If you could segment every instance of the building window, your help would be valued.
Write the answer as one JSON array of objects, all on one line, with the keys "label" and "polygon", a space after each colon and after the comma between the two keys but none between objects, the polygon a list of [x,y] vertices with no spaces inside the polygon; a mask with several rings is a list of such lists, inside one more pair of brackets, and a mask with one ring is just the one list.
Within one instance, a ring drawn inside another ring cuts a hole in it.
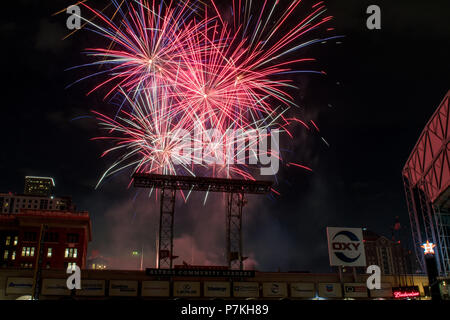
[{"label": "building window", "polygon": [[21,267],[24,268],[32,268],[33,266],[33,264],[31,263],[21,263]]},{"label": "building window", "polygon": [[7,236],[6,239],[5,245],[8,246],[9,246],[11,241],[11,237],[9,236]]},{"label": "building window", "polygon": [[75,270],[76,264],[75,262],[70,262],[67,264],[67,268],[65,269]]},{"label": "building window", "polygon": [[50,258],[52,257],[52,248],[48,248],[47,251],[47,257]]},{"label": "building window", "polygon": [[77,248],[66,248],[65,251],[65,258],[77,258]]},{"label": "building window", "polygon": [[58,242],[58,233],[56,232],[47,232],[46,234],[45,232],[44,241],[47,242]]},{"label": "building window", "polygon": [[79,235],[75,233],[70,233],[68,234],[67,235],[67,243],[78,243],[79,241]]},{"label": "building window", "polygon": [[13,245],[16,246],[17,246],[18,242],[18,236],[15,236],[14,239]]},{"label": "building window", "polygon": [[36,241],[37,237],[37,236],[36,232],[25,232],[24,235],[24,241],[32,242]]},{"label": "building window", "polygon": [[16,256],[16,251],[14,251],[13,250],[11,259],[14,260],[15,260]]},{"label": "building window", "polygon": [[22,250],[22,256],[31,257],[33,257],[35,252],[35,247],[23,247]]},{"label": "building window", "polygon": [[8,259],[9,255],[9,251],[7,250],[4,251],[3,259],[6,260]]}]

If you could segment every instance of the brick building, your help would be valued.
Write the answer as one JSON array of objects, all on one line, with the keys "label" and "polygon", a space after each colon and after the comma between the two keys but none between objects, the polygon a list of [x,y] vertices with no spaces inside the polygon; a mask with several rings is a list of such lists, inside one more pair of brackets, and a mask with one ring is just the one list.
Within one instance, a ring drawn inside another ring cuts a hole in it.
[{"label": "brick building", "polygon": [[50,210],[28,210],[26,209],[14,214],[0,214],[0,268],[33,268],[37,262],[39,240],[41,225],[45,224],[48,228],[44,234],[42,267],[46,269],[66,269],[69,265],[76,264],[82,268],[86,268],[86,258],[88,242],[92,240],[90,216],[88,212],[74,212]]}]

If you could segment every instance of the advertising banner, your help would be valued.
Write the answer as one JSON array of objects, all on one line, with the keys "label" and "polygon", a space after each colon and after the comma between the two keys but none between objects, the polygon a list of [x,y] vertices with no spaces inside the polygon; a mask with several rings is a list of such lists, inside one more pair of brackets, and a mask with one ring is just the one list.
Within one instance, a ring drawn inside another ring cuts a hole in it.
[{"label": "advertising banner", "polygon": [[200,282],[174,282],[174,286],[173,290],[174,292],[174,296],[179,297],[199,297],[200,295]]},{"label": "advertising banner", "polygon": [[360,298],[364,297],[368,297],[368,291],[367,287],[365,283],[345,283],[344,286],[344,293],[345,297],[349,297],[356,298],[360,297]]},{"label": "advertising banner", "polygon": [[259,297],[259,283],[257,282],[234,282],[233,285],[233,296],[236,297],[246,298],[255,297]]},{"label": "advertising banner", "polygon": [[286,283],[276,282],[272,282],[268,283],[263,283],[263,296],[265,297],[269,297],[278,298],[287,297],[287,285]]},{"label": "advertising banner", "polygon": [[230,297],[230,283],[228,282],[204,282],[204,296],[207,297]]},{"label": "advertising banner", "polygon": [[76,295],[83,296],[104,296],[105,294],[105,281],[103,280],[83,280],[82,278],[81,283],[81,288],[82,289],[76,290]]},{"label": "advertising banner", "polygon": [[147,297],[169,297],[170,293],[170,282],[168,281],[143,281],[142,284],[142,296]]},{"label": "advertising banner", "polygon": [[347,228],[327,227],[327,233],[329,254],[330,266],[366,266],[366,260],[363,239],[362,228]]},{"label": "advertising banner", "polygon": [[315,287],[314,283],[291,283],[290,285],[291,297],[300,298],[311,298],[315,297]]},{"label": "advertising banner", "polygon": [[70,295],[70,291],[67,287],[67,279],[43,279],[42,285],[42,289],[41,291],[42,295],[49,295],[66,296]]},{"label": "advertising banner", "polygon": [[110,280],[109,292],[109,296],[137,296],[138,288],[138,282],[136,281],[122,280]]},{"label": "advertising banner", "polygon": [[319,283],[318,291],[320,297],[329,298],[342,298],[342,294],[341,285],[340,283]]},{"label": "advertising banner", "polygon": [[373,298],[393,298],[392,287],[390,283],[381,283],[381,288],[379,289],[370,290],[370,297]]},{"label": "advertising banner", "polygon": [[28,278],[12,277],[7,279],[6,294],[32,294],[32,292],[33,278]]}]

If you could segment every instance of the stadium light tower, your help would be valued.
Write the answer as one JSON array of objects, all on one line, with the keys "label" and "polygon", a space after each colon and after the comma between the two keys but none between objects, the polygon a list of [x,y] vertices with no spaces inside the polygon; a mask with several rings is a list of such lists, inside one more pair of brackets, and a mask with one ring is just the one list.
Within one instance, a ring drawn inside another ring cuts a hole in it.
[{"label": "stadium light tower", "polygon": [[160,209],[159,239],[156,252],[157,256],[157,268],[173,268],[173,259],[177,258],[173,254],[173,240],[174,214],[176,195],[176,190],[181,190],[215,192],[222,192],[227,193],[226,224],[226,241],[227,261],[230,269],[243,269],[243,259],[242,228],[242,213],[245,202],[245,194],[264,194],[269,192],[272,185],[272,181],[257,181],[234,179],[199,177],[152,174],[134,174],[134,186],[142,188],[153,188],[161,190]]}]

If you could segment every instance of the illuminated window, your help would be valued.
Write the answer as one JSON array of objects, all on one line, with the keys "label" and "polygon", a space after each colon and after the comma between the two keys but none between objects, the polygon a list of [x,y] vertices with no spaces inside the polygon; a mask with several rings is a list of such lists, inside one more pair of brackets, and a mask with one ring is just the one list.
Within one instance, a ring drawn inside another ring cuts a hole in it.
[{"label": "illuminated window", "polygon": [[67,269],[74,270],[75,270],[76,264],[75,262],[70,262],[69,264],[68,262]]},{"label": "illuminated window", "polygon": [[21,263],[21,267],[24,268],[32,268],[33,264],[31,263]]},{"label": "illuminated window", "polygon": [[16,256],[16,252],[14,251],[13,250],[11,259],[14,260],[15,260]]},{"label": "illuminated window", "polygon": [[50,258],[52,257],[52,248],[48,248],[47,251],[47,257]]},{"label": "illuminated window", "polygon": [[10,251],[6,250],[5,249],[3,258],[4,260],[8,259],[9,253],[9,252]]},{"label": "illuminated window", "polygon": [[23,247],[22,250],[22,256],[28,256],[26,257],[30,256],[33,257],[35,252],[35,247]]},{"label": "illuminated window", "polygon": [[65,251],[65,258],[77,258],[77,248],[66,248]]},{"label": "illuminated window", "polygon": [[18,243],[18,236],[15,236],[14,239],[13,245],[16,246]]},{"label": "illuminated window", "polygon": [[9,236],[6,237],[6,241],[5,245],[8,245],[6,246],[10,245],[11,237]]}]

